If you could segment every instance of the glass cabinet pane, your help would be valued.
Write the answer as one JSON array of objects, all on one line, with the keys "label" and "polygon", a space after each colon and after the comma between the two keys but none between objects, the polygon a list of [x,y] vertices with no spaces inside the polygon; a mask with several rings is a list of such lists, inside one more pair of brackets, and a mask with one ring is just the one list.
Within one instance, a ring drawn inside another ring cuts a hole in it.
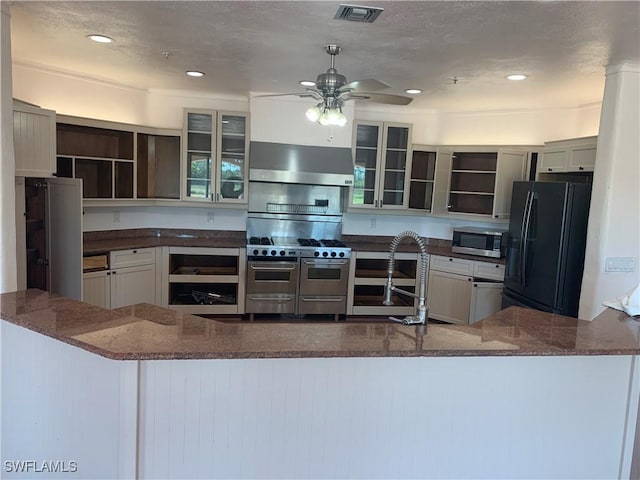
[{"label": "glass cabinet pane", "polygon": [[378,149],[379,127],[375,125],[357,125],[356,138],[354,176],[354,182],[352,200],[352,205],[373,205],[375,200],[376,178],[376,171],[378,156]]},{"label": "glass cabinet pane", "polygon": [[396,149],[407,150],[408,146],[408,139],[409,129],[405,127],[393,127],[389,126],[387,133],[387,149]]},{"label": "glass cabinet pane", "polygon": [[212,165],[214,156],[213,141],[215,137],[214,124],[215,116],[209,113],[187,112],[186,153],[186,195],[188,198],[203,199],[210,199],[212,192]]},{"label": "glass cabinet pane", "polygon": [[187,153],[187,194],[189,197],[202,198],[209,198],[211,193],[211,156],[206,154],[190,152]]},{"label": "glass cabinet pane", "polygon": [[218,170],[219,186],[219,200],[228,199],[243,199],[246,176],[246,149],[247,135],[246,137],[247,120],[245,116],[241,115],[236,115],[222,114],[220,120],[220,154]]},{"label": "glass cabinet pane", "polygon": [[189,131],[206,132],[206,133],[211,132],[212,128],[212,115],[203,113],[188,113],[187,128]]},{"label": "glass cabinet pane", "polygon": [[357,147],[360,147],[377,149],[379,132],[379,127],[374,125],[358,125],[357,128],[356,139],[356,143]]}]

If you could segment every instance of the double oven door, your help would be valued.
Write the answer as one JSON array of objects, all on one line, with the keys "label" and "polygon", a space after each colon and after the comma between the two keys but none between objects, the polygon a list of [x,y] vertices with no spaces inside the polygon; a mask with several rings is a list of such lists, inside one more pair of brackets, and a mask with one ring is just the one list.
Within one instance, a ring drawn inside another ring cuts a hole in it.
[{"label": "double oven door", "polygon": [[248,261],[245,310],[250,314],[261,313],[284,314],[331,314],[338,315],[346,313],[346,301],[349,270],[349,259],[332,259],[300,258],[302,259],[252,260]]},{"label": "double oven door", "polygon": [[349,259],[333,259],[301,258],[300,263],[300,276],[298,298],[298,314],[332,314],[337,315],[346,313],[346,301],[349,270]]},{"label": "double oven door", "polygon": [[297,302],[297,295],[299,262],[297,258],[282,260],[249,260],[247,267],[247,276],[245,309],[247,313],[295,313]]}]

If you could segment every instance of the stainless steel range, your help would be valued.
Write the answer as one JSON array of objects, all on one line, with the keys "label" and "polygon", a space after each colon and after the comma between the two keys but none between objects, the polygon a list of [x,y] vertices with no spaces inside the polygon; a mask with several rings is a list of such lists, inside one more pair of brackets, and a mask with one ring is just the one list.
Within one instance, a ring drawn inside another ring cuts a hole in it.
[{"label": "stainless steel range", "polygon": [[256,182],[251,184],[251,192],[247,222],[247,276],[245,310],[253,321],[255,313],[287,314],[301,318],[308,314],[332,314],[336,320],[346,312],[346,301],[351,249],[340,241],[342,225],[342,209],[345,199],[344,187]]}]

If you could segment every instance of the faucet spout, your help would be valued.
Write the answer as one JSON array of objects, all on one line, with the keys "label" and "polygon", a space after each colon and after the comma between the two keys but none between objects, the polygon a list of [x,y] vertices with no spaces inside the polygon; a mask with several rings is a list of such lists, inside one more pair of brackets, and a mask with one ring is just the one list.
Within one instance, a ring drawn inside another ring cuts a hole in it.
[{"label": "faucet spout", "polygon": [[[406,324],[426,324],[428,316],[428,310],[425,303],[426,281],[426,274],[428,262],[428,257],[424,240],[416,233],[412,231],[405,231],[398,234],[391,242],[387,273],[387,281],[385,285],[383,305],[393,305],[392,296],[392,291],[418,298],[418,302],[416,315],[408,316],[402,320],[392,317],[390,319]],[[413,294],[397,288],[393,285],[393,274],[395,267],[395,253],[402,239],[409,237],[415,240],[420,250],[419,292],[418,295]]]}]

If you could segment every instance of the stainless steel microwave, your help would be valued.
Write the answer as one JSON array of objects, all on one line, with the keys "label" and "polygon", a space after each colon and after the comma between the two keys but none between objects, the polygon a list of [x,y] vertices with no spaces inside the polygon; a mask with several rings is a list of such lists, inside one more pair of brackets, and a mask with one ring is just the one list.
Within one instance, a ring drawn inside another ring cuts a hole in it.
[{"label": "stainless steel microwave", "polygon": [[452,251],[465,254],[489,257],[500,258],[504,256],[506,249],[507,231],[503,230],[469,227],[461,227],[453,229]]}]

